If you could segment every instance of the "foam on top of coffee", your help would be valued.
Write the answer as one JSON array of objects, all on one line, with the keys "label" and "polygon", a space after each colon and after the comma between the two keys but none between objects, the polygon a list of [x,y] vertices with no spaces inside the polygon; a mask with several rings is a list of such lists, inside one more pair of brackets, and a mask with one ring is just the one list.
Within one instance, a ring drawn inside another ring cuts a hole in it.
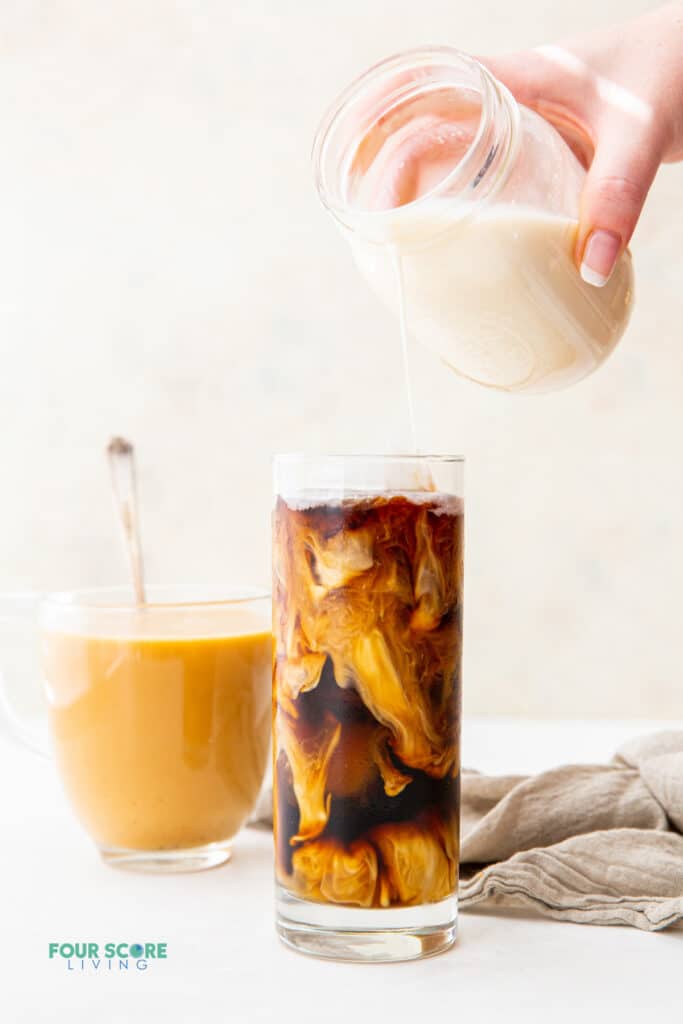
[{"label": "foam on top of coffee", "polygon": [[381,500],[388,502],[394,499],[402,499],[414,505],[428,505],[435,514],[461,515],[463,511],[463,499],[457,496],[435,491],[399,489],[369,489],[355,490],[313,489],[303,490],[295,495],[281,494],[280,497],[291,510],[302,512],[322,507],[337,508]]}]

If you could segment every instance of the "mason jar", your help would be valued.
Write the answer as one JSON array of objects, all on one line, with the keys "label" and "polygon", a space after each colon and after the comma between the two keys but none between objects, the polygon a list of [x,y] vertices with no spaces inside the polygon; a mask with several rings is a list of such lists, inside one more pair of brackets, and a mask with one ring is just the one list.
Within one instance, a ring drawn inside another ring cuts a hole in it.
[{"label": "mason jar", "polygon": [[574,262],[580,198],[586,171],[556,128],[533,111],[517,103],[509,91],[477,60],[450,48],[412,50],[384,61],[363,74],[337,99],[320,126],[314,146],[314,166],[319,195],[351,245],[358,268],[384,302],[403,320],[403,329],[461,375],[486,386],[509,391],[543,392],[568,386],[595,370],[613,350],[627,325],[634,297],[631,255],[626,250],[603,288],[583,281]]}]

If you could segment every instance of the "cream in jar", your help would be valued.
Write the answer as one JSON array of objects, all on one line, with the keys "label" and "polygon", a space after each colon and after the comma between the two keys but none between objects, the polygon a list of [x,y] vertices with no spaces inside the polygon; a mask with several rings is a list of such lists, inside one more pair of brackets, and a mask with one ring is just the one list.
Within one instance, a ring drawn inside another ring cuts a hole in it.
[{"label": "cream in jar", "polygon": [[562,388],[585,377],[607,358],[624,331],[632,306],[633,284],[630,253],[624,253],[607,285],[598,289],[582,280],[573,260],[583,168],[555,129],[535,113],[523,107],[477,62],[448,49],[403,54],[371,70],[345,93],[320,129],[315,154],[321,196],[346,233],[360,270],[383,301],[404,319],[403,329],[461,374],[484,385],[510,391],[540,392]]}]

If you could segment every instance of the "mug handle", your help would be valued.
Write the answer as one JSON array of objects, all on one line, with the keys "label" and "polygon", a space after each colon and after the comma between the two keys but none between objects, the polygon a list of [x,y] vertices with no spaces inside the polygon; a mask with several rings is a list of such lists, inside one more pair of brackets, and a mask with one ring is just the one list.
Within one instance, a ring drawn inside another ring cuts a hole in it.
[{"label": "mug handle", "polygon": [[[17,709],[11,693],[11,678],[20,674],[23,683],[30,678],[32,684],[37,675],[34,663],[37,657],[38,611],[43,595],[37,592],[20,592],[0,595],[0,718],[4,718],[9,728],[9,733],[12,738],[44,758],[51,758],[45,710],[34,721],[24,712]],[[6,665],[12,660],[12,667],[8,670]],[[11,660],[12,651],[15,657]]]}]

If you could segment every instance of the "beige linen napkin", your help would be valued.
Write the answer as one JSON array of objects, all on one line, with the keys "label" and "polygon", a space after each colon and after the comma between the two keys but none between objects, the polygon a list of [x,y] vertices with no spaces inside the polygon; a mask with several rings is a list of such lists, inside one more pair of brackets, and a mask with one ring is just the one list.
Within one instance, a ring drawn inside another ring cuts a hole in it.
[{"label": "beige linen napkin", "polygon": [[629,742],[621,748],[609,766],[566,766],[531,777],[490,778],[464,771],[462,782],[462,825],[460,905],[464,910],[482,904],[493,907],[532,908],[552,918],[592,924],[627,924],[646,930],[660,930],[683,918],[683,732],[663,732]]},{"label": "beige linen napkin", "polygon": [[[622,747],[609,765],[579,765],[557,768],[533,777],[489,777],[464,770],[462,778],[462,821],[460,905],[463,910],[476,907],[531,908],[551,918],[591,924],[627,924],[646,930],[659,930],[683,919],[683,732],[663,732],[631,741]],[[256,810],[253,823],[272,824],[269,792]]]}]

